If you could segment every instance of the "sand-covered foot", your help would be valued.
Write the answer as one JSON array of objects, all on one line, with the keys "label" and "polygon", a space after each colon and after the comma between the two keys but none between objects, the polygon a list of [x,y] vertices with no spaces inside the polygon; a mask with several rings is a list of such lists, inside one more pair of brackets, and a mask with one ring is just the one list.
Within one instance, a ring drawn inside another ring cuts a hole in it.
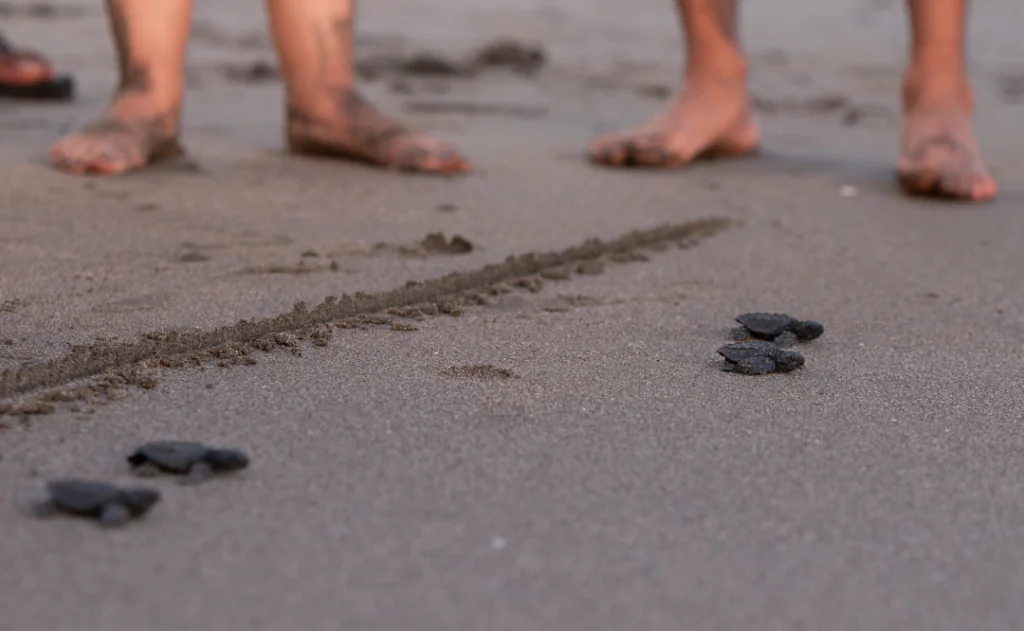
[{"label": "sand-covered foot", "polygon": [[131,94],[117,98],[100,120],[62,138],[50,149],[50,160],[56,168],[76,174],[114,175],[135,170],[156,162],[184,154],[178,140],[179,113],[177,107],[159,104],[144,95]]},{"label": "sand-covered foot", "polygon": [[592,141],[588,149],[590,159],[594,162],[610,166],[679,167],[701,157],[739,156],[754,152],[760,144],[760,131],[753,113],[746,87],[742,82],[732,85],[710,82],[704,84],[690,83],[687,90],[675,96],[670,104],[654,119],[638,127],[601,136]]},{"label": "sand-covered foot", "polygon": [[902,150],[897,169],[899,183],[907,194],[929,196],[975,202],[991,200],[997,196],[998,188],[982,157],[980,148],[972,127],[970,114],[960,104],[919,106],[908,109],[905,115]]},{"label": "sand-covered foot", "polygon": [[470,170],[470,165],[454,145],[410,129],[401,123],[385,116],[352,87],[340,90],[312,106],[289,105],[287,131],[289,149],[295,153],[346,158],[394,169],[408,171],[446,173],[462,173]]}]

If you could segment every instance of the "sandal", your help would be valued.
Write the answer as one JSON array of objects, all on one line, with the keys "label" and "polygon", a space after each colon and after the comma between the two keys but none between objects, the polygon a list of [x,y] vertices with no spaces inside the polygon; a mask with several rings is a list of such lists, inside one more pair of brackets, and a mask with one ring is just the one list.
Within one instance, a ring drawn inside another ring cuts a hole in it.
[{"label": "sandal", "polygon": [[[74,95],[74,79],[69,75],[59,75],[46,79],[26,84],[0,81],[0,97],[36,100],[71,100]],[[9,59],[27,59],[47,63],[45,59],[33,53],[16,50],[0,33],[0,59],[5,57]]]}]

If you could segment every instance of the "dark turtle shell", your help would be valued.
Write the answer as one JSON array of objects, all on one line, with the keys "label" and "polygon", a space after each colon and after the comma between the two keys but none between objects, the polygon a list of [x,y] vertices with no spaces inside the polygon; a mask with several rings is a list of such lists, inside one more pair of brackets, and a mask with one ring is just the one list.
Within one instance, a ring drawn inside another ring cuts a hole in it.
[{"label": "dark turtle shell", "polygon": [[122,493],[117,486],[107,483],[73,479],[52,481],[47,484],[47,489],[53,502],[60,508],[69,512],[79,514],[91,514],[99,512],[106,504],[119,501]]},{"label": "dark turtle shell", "polygon": [[756,356],[747,358],[735,363],[726,363],[726,370],[747,375],[758,375],[770,373],[775,371],[777,367],[775,363],[771,358],[764,356]]},{"label": "dark turtle shell", "polygon": [[728,361],[734,363],[755,357],[765,357],[773,359],[779,354],[779,349],[770,343],[762,341],[745,341],[727,344],[717,349],[717,353],[722,356]]},{"label": "dark turtle shell", "polygon": [[773,338],[790,329],[800,322],[789,315],[769,313],[746,313],[737,317],[735,320],[745,327],[750,333],[759,337],[769,338]]},{"label": "dark turtle shell", "polygon": [[129,463],[133,466],[139,466],[148,462],[168,471],[183,473],[188,471],[194,464],[203,460],[209,451],[205,445],[196,442],[176,441],[156,441],[142,445],[133,455],[128,456]]}]

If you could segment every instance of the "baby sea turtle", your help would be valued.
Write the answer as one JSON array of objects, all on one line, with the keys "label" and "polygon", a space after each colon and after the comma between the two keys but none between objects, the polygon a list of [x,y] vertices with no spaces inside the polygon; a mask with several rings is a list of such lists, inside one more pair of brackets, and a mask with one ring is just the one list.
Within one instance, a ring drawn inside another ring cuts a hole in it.
[{"label": "baby sea turtle", "polygon": [[799,352],[783,350],[768,342],[762,341],[746,341],[727,344],[716,351],[725,358],[726,363],[723,370],[748,375],[759,375],[774,372],[789,372],[803,366],[805,362],[804,358]]},{"label": "baby sea turtle", "polygon": [[60,512],[97,520],[103,527],[117,527],[144,515],[160,500],[160,492],[154,488],[140,487],[123,488],[109,483],[74,479],[50,481],[47,485],[49,497],[34,506],[34,513],[40,517],[48,517]]},{"label": "baby sea turtle", "polygon": [[736,319],[742,326],[739,332],[745,332],[752,337],[776,341],[778,346],[787,346],[796,341],[809,341],[820,337],[824,331],[823,325],[814,321],[802,321],[785,314],[763,313],[748,313],[739,315]]},{"label": "baby sea turtle", "polygon": [[136,475],[148,477],[164,472],[183,475],[180,484],[196,484],[206,481],[215,475],[239,470],[248,466],[249,458],[244,452],[234,449],[212,448],[197,442],[173,441],[155,441],[143,445],[134,453],[126,458]]}]

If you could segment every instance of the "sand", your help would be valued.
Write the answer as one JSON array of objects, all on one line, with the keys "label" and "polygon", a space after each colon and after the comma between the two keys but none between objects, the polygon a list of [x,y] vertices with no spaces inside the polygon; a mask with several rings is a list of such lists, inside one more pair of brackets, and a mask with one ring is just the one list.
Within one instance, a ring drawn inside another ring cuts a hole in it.
[{"label": "sand", "polygon": [[[100,110],[114,81],[112,54],[99,5],[61,3],[52,11],[0,4],[4,34],[44,50],[79,79],[80,98],[70,106],[0,102],[0,410],[0,629],[121,629],[640,629],[1009,629],[1021,627],[1021,420],[1024,337],[1022,146],[1019,140],[1024,50],[1017,33],[1024,7],[1008,0],[986,2],[971,22],[979,135],[1003,190],[997,203],[974,207],[904,199],[895,190],[891,170],[899,135],[897,93],[905,43],[900,3],[842,0],[798,14],[795,3],[749,3],[745,24],[766,147],[762,156],[668,172],[620,172],[591,167],[581,157],[588,138],[654,113],[675,83],[680,50],[667,2],[366,2],[360,17],[360,69],[369,95],[385,108],[462,146],[479,169],[465,178],[410,177],[346,163],[288,157],[282,150],[282,94],[261,11],[233,0],[197,9],[184,140],[190,159],[149,172],[113,179],[80,179],[53,172],[44,165],[47,145]],[[157,479],[165,498],[145,520],[111,532],[78,520],[34,521],[19,506],[50,478],[74,475],[131,483],[124,457],[143,440],[188,438],[247,449],[254,457],[249,471],[188,490]],[[795,373],[754,378],[724,373],[714,350],[728,339],[734,315],[751,310],[782,311],[825,323],[824,337],[798,347],[808,363]],[[510,38],[523,45],[510,64],[478,64],[480,50]]]}]

